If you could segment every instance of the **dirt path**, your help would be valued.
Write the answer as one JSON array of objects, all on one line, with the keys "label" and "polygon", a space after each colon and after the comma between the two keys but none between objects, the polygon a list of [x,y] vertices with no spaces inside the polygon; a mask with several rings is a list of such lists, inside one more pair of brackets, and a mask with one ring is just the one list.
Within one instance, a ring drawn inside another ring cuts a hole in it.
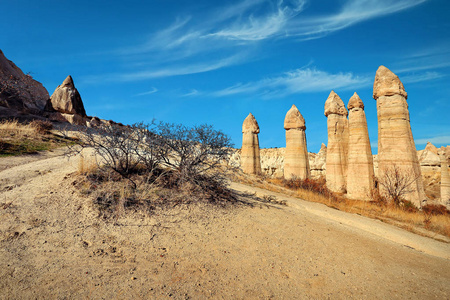
[{"label": "dirt path", "polygon": [[[448,244],[421,237],[380,222],[278,194],[277,200],[287,200],[288,206],[272,205],[256,202],[249,206],[222,209],[204,205],[181,207],[149,217],[137,214],[120,218],[116,224],[100,219],[91,199],[80,196],[73,186],[77,162],[58,156],[22,164],[1,162],[6,167],[0,173],[0,299],[36,298],[93,298],[97,299],[158,298],[193,299],[206,298],[233,299],[364,298],[409,298],[416,299],[433,298],[450,299],[450,249]],[[235,190],[255,192],[261,195],[274,193],[233,183]]]}]

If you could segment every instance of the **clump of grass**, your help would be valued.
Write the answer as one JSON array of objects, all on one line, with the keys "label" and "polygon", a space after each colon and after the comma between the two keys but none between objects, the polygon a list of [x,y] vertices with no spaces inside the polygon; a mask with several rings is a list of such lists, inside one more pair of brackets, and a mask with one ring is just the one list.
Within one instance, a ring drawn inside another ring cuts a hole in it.
[{"label": "clump of grass", "polygon": [[70,141],[51,133],[53,126],[51,122],[47,121],[35,120],[27,124],[20,123],[16,120],[4,120],[0,122],[0,157],[12,156],[26,154],[34,154],[40,151],[49,150],[66,145]]}]

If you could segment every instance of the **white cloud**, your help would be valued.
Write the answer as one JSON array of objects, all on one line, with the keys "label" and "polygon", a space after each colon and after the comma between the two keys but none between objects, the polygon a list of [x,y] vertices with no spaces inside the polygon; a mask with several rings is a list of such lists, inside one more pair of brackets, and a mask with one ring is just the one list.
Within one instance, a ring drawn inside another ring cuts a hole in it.
[{"label": "white cloud", "polygon": [[275,98],[293,94],[324,91],[328,91],[332,89],[343,89],[360,88],[371,84],[371,78],[366,77],[356,76],[351,73],[339,73],[333,74],[312,68],[298,69],[284,73],[281,76],[263,79],[259,81],[242,84],[238,84],[213,93],[212,96],[220,97],[241,94],[258,94],[266,98]]},{"label": "white cloud", "polygon": [[444,77],[445,77],[445,75],[437,72],[424,72],[426,73],[414,74],[415,75],[402,76],[401,79],[403,83],[414,83],[432,80],[437,79]]},{"label": "white cloud", "polygon": [[158,89],[154,87],[151,87],[153,88],[149,91],[137,94],[134,96],[143,96],[153,94],[159,91],[158,90]]},{"label": "white cloud", "polygon": [[182,97],[187,97],[196,96],[201,94],[198,90],[194,89],[191,90],[191,91],[187,93],[182,95]]},{"label": "white cloud", "polygon": [[350,0],[345,3],[340,11],[334,14],[327,16],[323,16],[304,18],[291,23],[291,25],[287,32],[292,35],[305,36],[311,39],[313,35],[319,38],[327,34],[346,28],[360,22],[398,12],[415,6],[428,0]]}]

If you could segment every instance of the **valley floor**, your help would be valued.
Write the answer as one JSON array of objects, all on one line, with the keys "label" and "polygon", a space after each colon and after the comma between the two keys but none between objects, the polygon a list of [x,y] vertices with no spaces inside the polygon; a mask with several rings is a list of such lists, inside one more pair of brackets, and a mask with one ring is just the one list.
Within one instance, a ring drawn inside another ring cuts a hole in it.
[{"label": "valley floor", "polygon": [[325,206],[235,183],[231,187],[238,191],[256,192],[257,196],[276,195],[277,200],[287,200],[287,206],[271,204],[243,198],[250,204],[220,208],[202,204],[176,207],[168,211],[157,210],[151,217],[135,213],[112,221],[100,219],[91,199],[81,196],[74,187],[77,158],[68,159],[62,156],[37,158],[2,158],[0,164],[0,278],[0,299],[63,299],[67,298],[122,299],[158,298],[191,299],[211,298],[220,299],[275,299],[330,298],[334,299],[361,298],[450,299],[450,244],[419,236],[378,221],[338,211]]}]

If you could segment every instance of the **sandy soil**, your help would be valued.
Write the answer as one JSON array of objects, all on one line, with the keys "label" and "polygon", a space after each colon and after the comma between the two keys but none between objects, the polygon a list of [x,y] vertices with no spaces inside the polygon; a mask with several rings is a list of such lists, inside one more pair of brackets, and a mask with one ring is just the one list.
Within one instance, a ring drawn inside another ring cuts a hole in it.
[{"label": "sandy soil", "polygon": [[1,158],[0,185],[0,299],[38,298],[43,299],[89,298],[100,299],[160,298],[191,299],[207,298],[230,299],[375,298],[450,299],[450,244],[418,236],[381,222],[331,209],[324,206],[234,183],[231,187],[240,191],[256,192],[258,196],[276,195],[277,200],[286,200],[288,205],[273,205],[251,200],[249,205],[224,208],[215,208],[208,205],[179,206],[169,211],[159,211],[152,217],[136,214],[121,217],[113,222],[100,219],[91,199],[80,196],[73,185],[77,163],[76,158],[69,160],[61,156],[49,157],[45,155],[36,160]]}]

